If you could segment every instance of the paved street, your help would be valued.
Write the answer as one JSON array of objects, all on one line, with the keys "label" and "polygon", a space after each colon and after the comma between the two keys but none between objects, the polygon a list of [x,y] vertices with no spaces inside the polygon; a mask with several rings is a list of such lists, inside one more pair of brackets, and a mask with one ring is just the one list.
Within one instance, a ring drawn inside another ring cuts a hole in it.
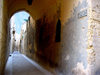
[{"label": "paved street", "polygon": [[36,63],[24,55],[19,53],[20,52],[14,52],[9,58],[7,63],[5,71],[5,75],[53,75],[51,73],[44,69]]}]

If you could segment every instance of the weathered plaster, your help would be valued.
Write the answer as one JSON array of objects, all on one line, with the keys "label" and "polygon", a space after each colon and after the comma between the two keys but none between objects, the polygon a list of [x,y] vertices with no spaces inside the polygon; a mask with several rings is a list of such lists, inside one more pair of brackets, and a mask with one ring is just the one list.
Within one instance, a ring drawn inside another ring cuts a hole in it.
[{"label": "weathered plaster", "polygon": [[[78,14],[83,11],[87,10],[88,5],[87,0],[80,0],[82,1],[78,0],[77,1],[75,0],[70,2],[64,1],[64,3],[62,3],[61,13],[62,27],[62,33],[61,48],[62,52],[61,50],[61,58],[60,65],[58,71],[59,69],[59,73],[61,73],[63,75],[80,75],[78,74],[82,75],[81,74],[85,75],[87,73],[83,71],[87,70],[87,64],[88,66],[87,57],[87,45],[86,41],[87,43],[87,37],[88,39],[87,35],[88,29],[87,30],[88,26],[88,14],[86,13],[87,15],[82,17],[78,17]],[[83,68],[80,67],[79,69],[79,65],[76,64],[81,63],[83,64],[81,64]],[[79,72],[76,71],[78,70],[74,70],[77,69],[81,71]],[[73,69],[74,71],[75,74],[73,74]]]}]

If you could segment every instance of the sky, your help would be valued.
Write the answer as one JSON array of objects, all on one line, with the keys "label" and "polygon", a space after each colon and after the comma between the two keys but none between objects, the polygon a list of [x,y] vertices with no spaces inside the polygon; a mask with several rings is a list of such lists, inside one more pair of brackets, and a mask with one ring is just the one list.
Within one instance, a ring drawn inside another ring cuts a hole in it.
[{"label": "sky", "polygon": [[21,27],[22,25],[25,21],[25,19],[28,19],[29,15],[27,12],[23,11],[19,12],[13,15],[14,19],[14,21],[16,33],[20,34],[21,31]]}]

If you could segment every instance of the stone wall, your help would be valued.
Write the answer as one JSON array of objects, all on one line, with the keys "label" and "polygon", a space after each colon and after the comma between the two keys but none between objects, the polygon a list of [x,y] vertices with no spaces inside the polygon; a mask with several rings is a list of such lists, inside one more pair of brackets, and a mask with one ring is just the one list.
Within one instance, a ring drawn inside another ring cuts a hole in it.
[{"label": "stone wall", "polygon": [[1,0],[0,1],[0,75],[3,75],[6,62],[8,54],[7,53],[7,47],[6,49],[7,45],[7,28],[8,16],[6,12],[7,12],[7,5],[5,1]]},{"label": "stone wall", "polygon": [[[1,51],[2,53],[1,49],[2,51],[1,47],[2,48],[1,44],[2,42],[1,43],[2,37],[1,38],[2,32],[2,22],[3,18],[2,20],[3,15],[3,11],[2,13],[3,7],[3,0],[1,0],[0,5],[0,21],[1,19],[0,24],[0,59],[1,60],[2,60]],[[0,67],[2,67],[2,63],[0,60],[0,66]],[[2,74],[1,71],[2,73],[2,68],[1,68],[0,69],[0,74]]]},{"label": "stone wall", "polygon": [[59,69],[59,74],[66,75],[86,75],[87,72],[86,71],[88,63],[87,58],[87,40],[88,24],[88,5],[87,0],[78,0],[70,1],[67,5],[67,1],[63,0],[61,10],[62,10],[61,13],[62,30],[61,48],[61,59],[59,64],[60,64],[59,68],[58,71]]},{"label": "stone wall", "polygon": [[[92,62],[91,60],[92,64],[91,62],[92,66],[92,71],[95,72],[93,74],[95,75],[99,75],[100,73],[100,62],[99,64],[100,60],[100,0],[97,0],[93,1],[95,0],[91,0],[91,11],[90,22],[90,26],[92,27],[90,27],[92,31],[92,35],[91,33],[92,39],[93,41],[91,45],[92,45],[91,56]],[[93,70],[94,70],[95,71],[93,71]]]},{"label": "stone wall", "polygon": [[23,38],[24,38],[23,42],[24,40],[24,54],[31,58],[34,56],[34,51],[36,50],[34,50],[35,36],[35,21],[31,18],[33,17],[29,17],[28,22],[27,20],[26,31]]}]

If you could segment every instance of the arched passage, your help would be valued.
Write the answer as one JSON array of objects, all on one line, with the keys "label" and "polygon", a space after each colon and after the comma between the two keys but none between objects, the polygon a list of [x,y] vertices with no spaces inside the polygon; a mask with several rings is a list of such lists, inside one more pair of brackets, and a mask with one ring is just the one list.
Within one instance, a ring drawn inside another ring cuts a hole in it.
[{"label": "arched passage", "polygon": [[[58,4],[60,2],[51,3],[53,2],[48,0],[48,1],[41,2],[43,1],[34,1],[32,5],[31,6],[27,4],[27,0],[23,1],[25,0],[20,1],[16,0],[16,1],[11,0],[9,1],[4,1],[4,11],[8,11],[7,12],[7,13],[5,12],[3,18],[5,22],[4,26],[4,30],[8,28],[9,28],[8,23],[9,20],[14,13],[19,11],[20,10],[25,10],[29,12],[32,16],[36,22],[36,40],[35,55],[31,55],[32,58],[38,62],[42,63],[46,62],[51,66],[57,66],[58,64],[57,65],[58,58],[57,56],[59,52],[58,49],[59,48],[54,46],[59,46],[60,43],[56,43],[55,41],[56,29],[57,16],[58,18],[57,12],[58,8],[57,10]],[[5,53],[7,52],[8,56],[7,54],[7,57],[6,54],[4,54],[4,58],[8,57],[9,54],[8,53],[7,51],[4,50],[6,49],[2,49],[6,52]],[[53,5],[51,6],[50,6],[49,5],[45,3],[49,2]],[[7,61],[2,61],[2,63],[6,62]],[[47,7],[48,5],[49,7],[48,8],[44,8]],[[54,6],[56,8],[51,8]],[[41,33],[41,29],[42,31],[42,36]],[[3,69],[2,70],[5,68],[3,66]],[[5,32],[8,33],[8,31]],[[7,17],[6,19],[4,18]],[[4,66],[5,64],[2,65]]]},{"label": "arched passage", "polygon": [[[94,69],[95,62],[96,62],[98,66],[99,64],[98,62],[94,60],[99,59],[98,57],[99,56],[95,57],[96,56],[95,52],[97,52],[98,52],[97,55],[99,55],[98,49],[95,51],[96,47],[96,45],[95,45],[95,49],[93,44],[96,41],[93,41],[94,37],[92,36],[94,35],[93,30],[95,27],[93,24],[99,25],[99,19],[96,17],[99,16],[94,14],[98,14],[99,4],[99,0],[96,0],[95,2],[91,0],[90,1],[86,0],[61,0],[33,0],[31,4],[31,2],[27,2],[30,0],[1,0],[0,5],[0,20],[1,27],[0,25],[0,35],[1,35],[0,39],[2,39],[0,42],[0,60],[2,60],[0,63],[2,68],[0,68],[0,72],[3,73],[5,64],[6,63],[7,55],[6,45],[7,43],[7,35],[8,31],[7,30],[8,26],[8,22],[11,16],[16,12],[20,10],[27,10],[31,15],[34,19],[36,23],[36,37],[35,42],[36,40],[36,46],[35,51],[36,49],[35,55],[31,57],[42,65],[47,68],[49,68],[44,65],[46,64],[50,66],[48,67],[53,67],[53,72],[57,73],[57,75],[61,74],[63,75],[67,75],[67,74],[71,75],[75,74],[74,75],[78,73],[79,75],[84,74],[91,75],[92,73],[92,68]],[[60,30],[62,35],[59,34],[61,37],[60,41],[55,42],[56,38],[56,28],[57,29],[60,29],[58,30],[60,34]],[[58,20],[59,20],[61,27],[57,28],[57,24]],[[96,10],[93,9],[97,8],[96,9]],[[79,70],[79,71],[77,70],[78,68]],[[99,35],[99,30],[98,33]],[[98,68],[99,70],[99,65]],[[88,41],[88,45],[87,43]]]}]

